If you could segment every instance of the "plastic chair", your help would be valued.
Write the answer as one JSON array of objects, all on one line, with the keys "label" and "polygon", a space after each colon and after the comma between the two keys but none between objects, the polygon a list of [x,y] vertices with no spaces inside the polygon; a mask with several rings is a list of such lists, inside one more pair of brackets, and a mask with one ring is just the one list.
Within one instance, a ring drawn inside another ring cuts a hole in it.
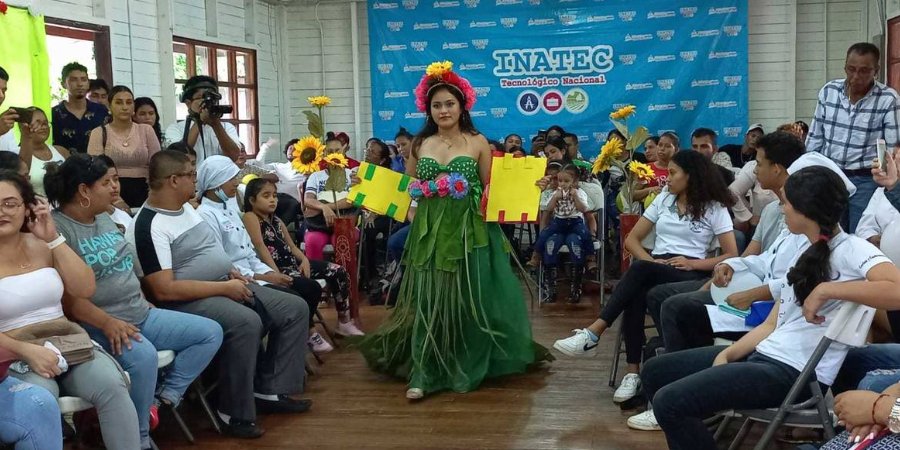
[{"label": "plastic chair", "polygon": [[[846,301],[835,315],[822,338],[779,408],[772,408],[761,410],[744,410],[734,412],[746,419],[729,449],[736,449],[740,447],[743,440],[756,422],[768,423],[766,430],[754,448],[756,450],[765,450],[780,426],[785,426],[812,428],[823,428],[826,440],[830,440],[835,435],[831,414],[828,410],[824,395],[815,376],[815,369],[823,356],[834,341],[850,347],[860,347],[865,345],[867,335],[875,313],[874,308]],[[812,397],[801,403],[794,403],[807,386],[812,393]]]}]

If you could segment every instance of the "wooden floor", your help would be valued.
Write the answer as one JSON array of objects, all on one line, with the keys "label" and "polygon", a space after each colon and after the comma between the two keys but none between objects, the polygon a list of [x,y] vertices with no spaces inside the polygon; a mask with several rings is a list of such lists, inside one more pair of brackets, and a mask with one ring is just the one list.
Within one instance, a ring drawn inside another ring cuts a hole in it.
[{"label": "wooden floor", "polygon": [[[325,362],[309,380],[307,394],[314,402],[313,409],[306,414],[263,416],[258,421],[268,431],[261,439],[250,441],[217,436],[197,407],[185,404],[186,416],[197,437],[197,445],[187,444],[171,417],[163,416],[163,423],[153,435],[161,450],[206,448],[225,449],[621,449],[666,449],[662,432],[630,431],[625,424],[626,416],[611,400],[613,390],[606,384],[615,338],[614,332],[602,338],[597,356],[584,359],[560,357],[556,361],[530,373],[486,382],[479,391],[465,394],[445,393],[435,395],[417,403],[411,403],[403,397],[407,386],[402,382],[384,378],[370,371],[359,354],[347,348],[341,348],[324,356]],[[548,347],[557,339],[568,334],[571,329],[586,326],[597,314],[597,301],[577,305],[556,304],[533,310],[532,319],[535,340]],[[374,330],[387,313],[383,307],[363,306],[364,330]],[[328,320],[334,321],[334,311],[324,311]]]}]

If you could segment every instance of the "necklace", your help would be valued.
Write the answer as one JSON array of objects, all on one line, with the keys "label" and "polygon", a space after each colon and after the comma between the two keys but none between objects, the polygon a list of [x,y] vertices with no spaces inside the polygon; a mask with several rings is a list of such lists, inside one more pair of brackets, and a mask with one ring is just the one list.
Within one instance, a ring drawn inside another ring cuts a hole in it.
[{"label": "necklace", "polygon": [[25,263],[18,263],[19,270],[20,269],[27,269],[31,267],[32,263],[30,257],[29,257],[27,252],[24,251],[24,240],[20,239],[19,247],[20,253],[25,255],[26,261]]},{"label": "necklace", "polygon": [[[439,134],[437,134],[440,140],[446,145],[447,145],[447,150],[451,150],[455,141],[456,137],[449,138],[442,135],[438,133]],[[461,134],[457,136],[463,136],[463,139],[467,142],[464,135]]]},{"label": "necklace", "polygon": [[[130,124],[126,136],[123,140],[122,143],[122,147],[126,148],[130,146],[130,141],[134,127],[133,124]],[[112,129],[112,127],[109,128]]]}]

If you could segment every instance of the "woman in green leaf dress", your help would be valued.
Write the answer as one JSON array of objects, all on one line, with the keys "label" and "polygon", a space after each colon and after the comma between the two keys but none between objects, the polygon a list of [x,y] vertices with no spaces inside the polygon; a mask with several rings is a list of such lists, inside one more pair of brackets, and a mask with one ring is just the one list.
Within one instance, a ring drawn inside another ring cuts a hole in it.
[{"label": "woman in green leaf dress", "polygon": [[415,140],[406,167],[406,173],[424,182],[412,195],[420,197],[403,258],[405,269],[397,304],[384,324],[359,342],[359,347],[373,370],[408,379],[407,398],[415,400],[427,394],[444,390],[464,392],[476,389],[483,379],[524,372],[529,365],[552,358],[546,349],[533,342],[521,285],[510,264],[510,247],[498,225],[485,222],[479,208],[483,188],[490,174],[491,154],[486,138],[476,130],[469,114],[476,96],[469,82],[451,71],[452,63],[431,64],[416,91],[417,106],[428,115],[425,127]]}]

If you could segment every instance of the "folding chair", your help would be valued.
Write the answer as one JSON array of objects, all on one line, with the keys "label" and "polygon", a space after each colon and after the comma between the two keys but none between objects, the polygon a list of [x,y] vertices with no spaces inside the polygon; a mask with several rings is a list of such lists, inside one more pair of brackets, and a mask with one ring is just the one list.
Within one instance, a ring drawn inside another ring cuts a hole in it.
[{"label": "folding chair", "polygon": [[[741,446],[743,440],[757,421],[769,424],[753,450],[765,450],[778,428],[784,425],[796,427],[815,428],[823,428],[827,441],[835,436],[831,415],[825,401],[825,397],[815,376],[816,367],[825,353],[834,341],[850,347],[860,347],[865,345],[867,335],[875,313],[874,308],[846,301],[835,315],[822,338],[779,408],[772,408],[761,410],[748,410],[734,411],[738,415],[745,418],[743,425],[729,448],[736,450]],[[801,403],[794,403],[807,386],[813,397]]]}]

